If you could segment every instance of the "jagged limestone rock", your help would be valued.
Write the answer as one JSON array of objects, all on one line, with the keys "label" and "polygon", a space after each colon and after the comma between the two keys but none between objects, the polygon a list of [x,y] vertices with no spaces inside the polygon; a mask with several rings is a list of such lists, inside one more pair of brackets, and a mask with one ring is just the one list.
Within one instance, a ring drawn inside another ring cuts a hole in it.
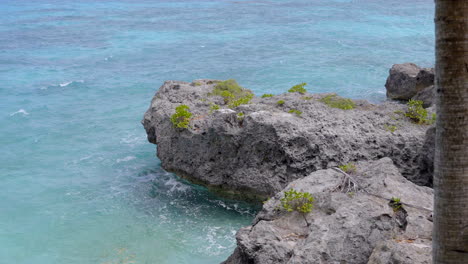
[{"label": "jagged limestone rock", "polygon": [[[427,183],[427,179],[420,179],[419,155],[424,141],[427,126],[414,124],[394,111],[405,111],[407,106],[391,102],[375,105],[363,100],[354,100],[355,109],[345,110],[331,107],[323,102],[329,99],[340,100],[340,97],[332,94],[287,93],[265,98],[254,97],[250,103],[231,109],[220,96],[210,96],[217,80],[196,80],[192,83],[177,81],[168,81],[163,84],[154,97],[142,121],[150,142],[157,144],[157,154],[164,169],[226,195],[235,195],[244,199],[261,200],[281,190],[291,181],[302,178],[317,170],[328,168],[354,161],[379,159],[390,156],[405,177],[414,182],[421,184]],[[193,115],[188,129],[174,128],[170,120],[177,106],[183,104],[188,105]],[[220,105],[220,110],[210,110],[214,103]],[[301,114],[287,112],[291,110],[300,110]],[[277,104],[281,99],[285,104]]]},{"label": "jagged limestone rock", "polygon": [[[357,183],[357,191],[350,193],[344,193],[337,188],[342,182],[344,175],[332,169],[315,171],[305,178],[291,182],[283,191],[278,193],[268,201],[250,226],[240,229],[237,234],[237,249],[223,264],[318,263],[346,263],[350,264],[373,263],[425,263],[431,256],[430,248],[426,246],[431,236],[432,226],[431,217],[433,206],[433,192],[431,188],[418,186],[405,179],[389,158],[384,158],[377,161],[357,163],[357,171],[351,175]],[[281,210],[280,200],[284,192],[291,188],[303,192],[310,192],[315,198],[314,210],[306,216],[309,227],[300,213]],[[388,203],[392,197],[400,197],[403,204],[401,209],[396,210]],[[410,255],[413,262],[400,258]]]}]

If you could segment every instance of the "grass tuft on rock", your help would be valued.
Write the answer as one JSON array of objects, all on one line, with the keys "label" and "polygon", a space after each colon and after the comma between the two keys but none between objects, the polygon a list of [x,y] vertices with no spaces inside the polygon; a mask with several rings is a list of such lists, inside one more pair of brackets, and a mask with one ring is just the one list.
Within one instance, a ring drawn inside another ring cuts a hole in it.
[{"label": "grass tuft on rock", "polygon": [[253,97],[253,93],[249,90],[242,87],[233,79],[230,79],[225,81],[220,82],[215,86],[213,90],[209,95],[214,96],[220,96],[224,99],[224,103],[228,105],[230,108],[234,108],[240,105],[249,103]]},{"label": "grass tuft on rock", "polygon": [[349,163],[344,165],[339,166],[340,169],[345,172],[349,174],[354,173],[356,172],[357,168],[355,164],[353,163]]},{"label": "grass tuft on rock", "polygon": [[287,112],[289,113],[296,114],[297,116],[301,116],[302,112],[296,109],[292,109]]},{"label": "grass tuft on rock", "polygon": [[260,97],[262,98],[266,98],[275,96],[272,94],[264,94]]},{"label": "grass tuft on rock", "polygon": [[190,120],[191,116],[192,118],[192,114],[189,110],[191,109],[186,105],[180,105],[176,107],[175,112],[171,117],[170,119],[174,127],[179,128],[188,128]]},{"label": "grass tuft on rock", "polygon": [[303,83],[295,85],[293,87],[288,90],[288,92],[293,93],[293,92],[297,92],[303,94],[307,92],[307,91],[304,87],[308,84],[306,83]]},{"label": "grass tuft on rock", "polygon": [[423,106],[423,101],[415,100],[410,99],[407,104],[408,108],[405,114],[405,116],[411,119],[414,123],[421,124],[425,124],[429,125],[434,123],[436,118],[435,112],[434,115],[433,113],[431,118],[428,118],[428,112]]},{"label": "grass tuft on rock", "polygon": [[336,95],[337,94],[333,94],[323,97],[325,98],[319,99],[319,101],[324,103],[330,107],[334,108],[338,108],[344,110],[350,110],[355,108],[356,106],[354,102],[350,99],[346,98],[341,98]]}]

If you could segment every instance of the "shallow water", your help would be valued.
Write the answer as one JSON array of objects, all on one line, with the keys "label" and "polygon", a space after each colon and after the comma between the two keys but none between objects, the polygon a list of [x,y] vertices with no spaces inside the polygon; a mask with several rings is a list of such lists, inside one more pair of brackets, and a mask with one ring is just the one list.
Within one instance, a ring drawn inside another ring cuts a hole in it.
[{"label": "shallow water", "polygon": [[0,148],[3,155],[0,161],[0,262],[5,263],[159,263],[217,263],[225,259],[235,247],[234,231],[252,221],[255,210],[240,202],[221,200],[200,187],[191,185],[162,170],[155,154],[155,147],[147,142],[144,131],[139,123],[156,89],[166,80],[174,79],[188,81],[199,78],[235,79],[258,94],[283,92],[296,83],[307,82],[311,92],[337,92],[345,96],[380,101],[385,99],[384,82],[391,64],[410,61],[425,66],[433,66],[433,0],[360,0],[192,1],[186,0],[70,1],[1,0],[0,7]]}]

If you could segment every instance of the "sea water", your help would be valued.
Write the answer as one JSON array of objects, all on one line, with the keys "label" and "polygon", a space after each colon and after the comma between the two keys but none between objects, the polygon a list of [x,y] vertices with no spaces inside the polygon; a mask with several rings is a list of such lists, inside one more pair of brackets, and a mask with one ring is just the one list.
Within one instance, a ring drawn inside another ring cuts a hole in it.
[{"label": "sea water", "polygon": [[140,121],[154,93],[164,80],[190,81],[198,78],[237,79],[240,84],[251,89],[258,95],[265,93],[282,93],[295,84],[307,81],[309,92],[336,92],[347,97],[362,98],[377,102],[385,99],[384,83],[390,67],[395,63],[412,62],[428,67],[434,65],[433,0],[177,0],[0,0],[0,263],[37,264],[64,263],[70,264],[107,263],[220,263],[234,250],[236,230],[251,223],[256,209],[240,202],[220,199],[201,187],[192,185],[161,169],[159,160],[155,156],[155,146],[147,142]]}]

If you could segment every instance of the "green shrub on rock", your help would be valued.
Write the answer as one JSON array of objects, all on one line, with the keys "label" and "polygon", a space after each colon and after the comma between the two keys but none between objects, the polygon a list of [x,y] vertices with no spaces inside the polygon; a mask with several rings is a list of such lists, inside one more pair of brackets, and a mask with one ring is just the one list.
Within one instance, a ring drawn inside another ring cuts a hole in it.
[{"label": "green shrub on rock", "polygon": [[418,124],[431,124],[435,122],[435,114],[433,114],[431,119],[428,118],[428,114],[427,110],[423,107],[423,101],[415,100],[410,99],[407,104],[408,108],[407,113],[406,111],[405,116],[409,118],[414,122]]},{"label": "green shrub on rock", "polygon": [[301,116],[302,112],[298,110],[294,109],[292,109],[287,112],[289,113],[296,114],[297,116]]},{"label": "green shrub on rock", "polygon": [[237,112],[237,118],[239,121],[243,120],[244,116],[244,113],[243,112],[239,112],[238,114]]},{"label": "green shrub on rock", "polygon": [[343,171],[347,173],[352,173],[356,172],[357,169],[355,164],[353,163],[349,163],[344,165],[338,166],[342,171]]},{"label": "green shrub on rock", "polygon": [[394,132],[399,128],[395,125],[391,125],[385,124],[384,127],[385,130],[393,133]]},{"label": "green shrub on rock", "polygon": [[272,94],[264,94],[260,97],[262,98],[266,98],[275,96]]},{"label": "green shrub on rock", "polygon": [[291,212],[296,211],[302,214],[308,226],[311,225],[307,221],[305,214],[310,213],[313,208],[314,199],[310,193],[306,192],[299,192],[293,189],[284,192],[284,197],[280,199],[282,209],[287,210],[285,211]]},{"label": "green shrub on rock", "polygon": [[233,79],[231,79],[224,81],[220,82],[215,86],[213,91],[208,95],[213,95],[220,96],[224,99],[224,103],[229,105],[229,107],[234,108],[240,105],[244,104],[248,104],[253,97],[253,93],[249,90],[242,87]]},{"label": "green shrub on rock", "polygon": [[211,104],[210,109],[210,114],[214,112],[215,111],[220,109],[220,106],[216,104]]},{"label": "green shrub on rock", "polygon": [[278,102],[277,100],[277,105],[283,106],[282,105],[286,102],[283,100],[279,100]]},{"label": "green shrub on rock", "polygon": [[192,118],[192,114],[189,110],[191,109],[186,105],[180,105],[176,107],[175,112],[171,117],[170,119],[174,127],[179,128],[188,128],[190,120],[191,116]]},{"label": "green shrub on rock", "polygon": [[229,102],[228,106],[231,108],[234,108],[240,106],[238,105],[248,104],[250,102],[254,95],[252,93],[248,93],[243,96],[236,99],[230,102]]},{"label": "green shrub on rock", "polygon": [[298,92],[302,94],[306,93],[308,91],[303,87],[307,85],[307,83],[302,83],[300,84],[294,85],[293,87],[288,90],[288,92],[292,93],[294,92]]},{"label": "green shrub on rock", "polygon": [[334,108],[338,108],[344,110],[350,110],[355,108],[355,104],[351,99],[345,98],[339,98],[336,94],[332,94],[332,95],[325,96],[324,98],[318,100],[324,103],[330,107]]},{"label": "green shrub on rock", "polygon": [[393,209],[395,212],[401,209],[403,205],[402,206],[401,198],[397,197],[392,197],[389,203],[389,204]]}]

